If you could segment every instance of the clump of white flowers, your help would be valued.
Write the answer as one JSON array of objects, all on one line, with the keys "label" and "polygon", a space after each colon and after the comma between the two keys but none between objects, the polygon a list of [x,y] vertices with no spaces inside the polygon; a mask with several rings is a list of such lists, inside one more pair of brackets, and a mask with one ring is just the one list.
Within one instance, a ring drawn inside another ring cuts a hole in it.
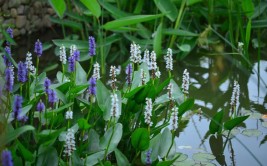
[{"label": "clump of white flowers", "polygon": [[152,126],[152,124],[153,124],[151,120],[152,112],[152,107],[153,109],[152,104],[152,99],[150,98],[146,98],[146,103],[144,115],[145,119],[145,123],[150,126]]},{"label": "clump of white flowers", "polygon": [[111,87],[113,90],[117,90],[116,84],[117,78],[116,77],[117,73],[116,68],[115,66],[111,66],[110,68],[110,72],[109,76],[111,77]]},{"label": "clump of white flowers", "polygon": [[26,55],[26,63],[25,61],[26,67],[30,73],[35,74],[36,69],[35,68],[33,65],[32,59],[32,55],[29,51]]},{"label": "clump of white flowers", "polygon": [[64,45],[62,43],[62,46],[60,48],[60,53],[59,51],[60,55],[60,61],[63,63],[61,64],[66,64],[67,59],[66,56],[66,49]]},{"label": "clump of white flowers", "polygon": [[149,67],[150,63],[149,50],[146,49],[144,52],[143,61],[143,63],[146,63]]},{"label": "clump of white flowers", "polygon": [[94,67],[93,70],[93,77],[97,80],[101,79],[100,78],[100,66],[97,62],[92,66]]},{"label": "clump of white flowers", "polygon": [[119,107],[119,102],[118,97],[116,93],[112,93],[111,96],[111,109],[110,113],[111,111],[111,116],[115,118],[116,116],[118,118],[120,116]]},{"label": "clump of white flowers", "polygon": [[75,141],[74,130],[72,129],[68,129],[67,134],[66,132],[66,136],[64,148],[65,148],[63,152],[64,152],[64,155],[70,157],[74,150],[76,150]]},{"label": "clump of white flowers", "polygon": [[65,115],[65,118],[66,120],[73,119],[73,111],[69,110],[68,110]]},{"label": "clump of white flowers", "polygon": [[241,55],[243,53],[243,49],[244,43],[242,42],[238,42],[238,51]]},{"label": "clump of white flowers", "polygon": [[178,109],[176,106],[172,108],[171,117],[170,123],[171,125],[171,130],[174,131],[178,128]]},{"label": "clump of white flowers", "polygon": [[168,97],[170,101],[173,100],[173,87],[172,83],[169,83],[167,87],[168,93]]},{"label": "clump of white flowers", "polygon": [[173,62],[172,53],[172,49],[168,48],[167,51],[167,53],[164,57],[164,59],[166,63],[166,69],[170,71],[173,70]]},{"label": "clump of white flowers", "polygon": [[[155,78],[156,76],[156,72],[158,67],[157,66],[156,58],[156,54],[153,50],[150,55],[150,59],[149,70],[153,71],[152,72],[152,78]],[[157,77],[159,74],[160,73],[157,73]]]},{"label": "clump of white flowers", "polygon": [[70,48],[70,56],[73,56],[75,51],[77,50],[77,46],[75,45],[71,45]]},{"label": "clump of white flowers", "polygon": [[145,85],[146,83],[146,74],[144,70],[142,69],[140,69],[140,75],[141,81],[141,85]]},{"label": "clump of white flowers", "polygon": [[130,47],[130,55],[131,53],[130,60],[132,62],[138,64],[142,62],[141,52],[140,47],[141,49],[140,45],[136,44],[133,42]]},{"label": "clump of white flowers", "polygon": [[233,114],[236,108],[238,107],[239,103],[240,90],[240,86],[237,81],[234,81],[234,85],[232,94],[231,98],[231,102],[230,102],[232,114]]},{"label": "clump of white flowers", "polygon": [[184,94],[184,95],[188,95],[189,93],[189,82],[190,84],[189,79],[189,73],[186,68],[183,73],[182,89],[182,90]]}]

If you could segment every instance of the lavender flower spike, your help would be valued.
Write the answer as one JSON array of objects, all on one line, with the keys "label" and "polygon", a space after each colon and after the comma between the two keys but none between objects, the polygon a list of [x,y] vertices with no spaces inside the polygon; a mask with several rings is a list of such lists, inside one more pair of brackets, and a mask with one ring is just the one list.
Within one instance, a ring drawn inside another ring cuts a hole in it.
[{"label": "lavender flower spike", "polygon": [[146,166],[150,166],[152,163],[151,157],[152,149],[149,149],[146,153]]},{"label": "lavender flower spike", "polygon": [[58,101],[57,95],[55,91],[50,89],[48,93],[48,100],[52,107],[54,104],[55,103]]},{"label": "lavender flower spike", "polygon": [[6,31],[9,35],[11,37],[9,38],[13,38],[13,31],[9,26]]},{"label": "lavender flower spike", "polygon": [[93,56],[96,55],[96,47],[95,38],[93,36],[89,36],[89,56]]},{"label": "lavender flower spike", "polygon": [[7,91],[11,92],[13,90],[14,80],[14,74],[13,67],[11,66],[9,67],[5,70],[5,81],[6,79],[5,87]]},{"label": "lavender flower spike", "polygon": [[74,56],[75,61],[79,61],[80,59],[80,52],[77,48],[73,53],[73,58]]},{"label": "lavender flower spike", "polygon": [[13,166],[12,156],[10,151],[8,150],[3,150],[1,156],[1,160],[2,166]]},{"label": "lavender flower spike", "polygon": [[18,81],[23,83],[27,81],[27,71],[26,64],[22,62],[19,62],[18,65]]},{"label": "lavender flower spike", "polygon": [[49,78],[45,78],[44,85],[45,91],[48,95],[49,91],[49,87],[51,84],[51,80]]},{"label": "lavender flower spike", "polygon": [[3,58],[6,66],[10,66],[11,64],[9,61],[8,57],[7,59],[8,56],[11,57],[11,50],[9,46],[6,46],[5,49],[6,55],[3,55]]},{"label": "lavender flower spike", "polygon": [[74,72],[75,68],[75,57],[74,56],[70,56],[68,59],[69,64],[68,69],[69,72]]},{"label": "lavender flower spike", "polygon": [[34,51],[37,55],[39,58],[42,54],[43,49],[42,44],[39,39],[35,42],[35,46]]},{"label": "lavender flower spike", "polygon": [[45,110],[45,106],[43,102],[41,101],[39,102],[38,103],[36,107],[36,110],[39,112],[43,112]]},{"label": "lavender flower spike", "polygon": [[89,93],[91,96],[95,96],[96,94],[96,78],[92,77],[89,79],[89,85],[90,83],[89,88]]},{"label": "lavender flower spike", "polygon": [[126,68],[125,74],[126,73],[127,74],[126,79],[127,84],[129,87],[132,83],[132,75],[133,69],[132,64],[128,64]]},{"label": "lavender flower spike", "polygon": [[23,101],[22,97],[17,95],[16,97],[15,95],[15,99],[13,105],[13,118],[20,121],[20,119],[21,121],[23,117],[21,116],[22,108],[22,99]]}]

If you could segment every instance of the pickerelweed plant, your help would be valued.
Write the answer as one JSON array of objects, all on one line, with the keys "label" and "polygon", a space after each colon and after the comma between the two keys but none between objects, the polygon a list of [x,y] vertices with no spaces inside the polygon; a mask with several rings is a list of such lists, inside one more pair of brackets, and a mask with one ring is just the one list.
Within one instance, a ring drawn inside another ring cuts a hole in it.
[{"label": "pickerelweed plant", "polygon": [[[105,75],[100,75],[101,68],[95,58],[90,59],[89,71],[85,71],[80,62],[78,46],[73,44],[66,46],[61,44],[59,60],[62,66],[62,70],[57,72],[56,78],[48,78],[45,72],[38,70],[38,61],[42,62],[42,43],[38,40],[35,45],[35,57],[29,52],[25,57],[25,61],[17,64],[12,57],[0,59],[2,77],[0,81],[1,97],[1,119],[2,131],[0,137],[0,149],[7,149],[12,152],[7,154],[7,150],[2,151],[2,156],[7,155],[11,156],[15,165],[31,164],[36,165],[110,165],[114,162],[121,166],[130,165],[170,165],[175,162],[183,155],[176,150],[176,144],[177,132],[183,119],[183,115],[193,107],[195,99],[189,98],[189,73],[185,68],[182,85],[178,85],[172,77],[172,51],[169,47],[166,57],[166,69],[159,70],[155,52],[147,50],[134,43],[130,46],[131,58],[125,70],[126,76],[123,85],[119,84],[118,79],[119,72],[116,66],[110,66],[109,79],[108,83],[103,82]],[[89,37],[88,56],[97,56],[93,37]],[[233,94],[233,104],[239,103],[237,97],[239,92],[237,88]],[[38,58],[36,68],[32,62],[32,58]],[[231,121],[237,118],[237,113],[232,113]],[[161,72],[168,75],[164,81],[161,77]],[[233,105],[233,112],[237,110],[238,105]],[[6,161],[2,159],[2,163],[9,163],[12,161]],[[141,50],[145,50],[143,54]]]}]

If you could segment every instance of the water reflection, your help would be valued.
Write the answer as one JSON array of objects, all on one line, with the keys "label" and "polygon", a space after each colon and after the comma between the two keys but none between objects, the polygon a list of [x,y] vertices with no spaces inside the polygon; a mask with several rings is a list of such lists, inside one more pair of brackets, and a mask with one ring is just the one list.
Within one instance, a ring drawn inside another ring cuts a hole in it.
[{"label": "water reflection", "polygon": [[[236,67],[232,64],[237,62],[230,61],[227,57],[220,55],[221,56],[209,57],[202,57],[192,56],[187,59],[190,65],[184,63],[177,65],[175,65],[178,76],[181,76],[182,71],[185,67],[189,70],[191,79],[190,96],[195,98],[195,109],[202,108],[204,118],[199,118],[200,115],[192,115],[186,128],[180,133],[176,143],[179,151],[188,155],[192,159],[193,154],[197,152],[208,152],[213,154],[217,159],[212,162],[217,165],[263,165],[266,163],[267,137],[267,129],[261,125],[267,118],[262,118],[262,114],[266,114],[267,96],[267,87],[266,89],[267,75],[266,69],[267,67],[267,61],[263,60],[260,61],[260,75],[261,79],[260,80],[257,73],[258,69],[258,64],[254,63],[253,68],[251,73]],[[246,121],[239,130],[235,131],[239,133],[233,138],[228,141],[224,150],[223,147],[226,141],[226,136],[210,135],[208,133],[210,118],[219,110],[224,108],[226,112],[224,119],[228,119],[227,110],[230,110],[230,102],[234,79],[239,82],[241,91],[240,98],[239,114],[250,114],[254,116],[255,111],[260,116],[256,118],[251,118]],[[265,133],[258,136],[250,137],[243,135],[242,132],[246,129],[257,129],[263,133]],[[189,148],[180,148],[182,147],[191,147]],[[177,79],[178,83],[180,84],[179,79]]]}]

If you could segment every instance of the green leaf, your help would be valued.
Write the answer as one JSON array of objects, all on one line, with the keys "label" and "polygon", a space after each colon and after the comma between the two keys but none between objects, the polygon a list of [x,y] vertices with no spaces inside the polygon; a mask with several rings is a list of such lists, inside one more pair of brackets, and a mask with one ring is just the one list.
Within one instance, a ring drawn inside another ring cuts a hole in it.
[{"label": "green leaf", "polygon": [[146,86],[140,86],[132,90],[124,95],[125,98],[130,98],[136,94],[138,92],[144,88]]},{"label": "green leaf", "polygon": [[49,65],[49,66],[44,68],[43,71],[44,72],[48,72],[54,70],[59,66],[57,62],[56,64]]},{"label": "green leaf", "polygon": [[149,150],[151,150],[151,152],[150,157],[152,162],[156,161],[157,159],[158,161],[159,152],[160,144],[159,144],[161,137],[161,133],[158,134],[150,140],[149,147],[146,149],[148,150],[142,151],[141,156],[142,163],[145,164],[146,162],[146,155]]},{"label": "green leaf", "polygon": [[50,17],[51,22],[55,23],[69,27],[79,30],[82,30],[83,28],[81,23],[66,19],[59,19],[54,17]]},{"label": "green leaf", "polygon": [[163,33],[167,35],[171,35],[182,36],[193,37],[197,37],[200,35],[189,31],[177,29],[173,29],[167,28],[169,29],[163,29]]},{"label": "green leaf", "polygon": [[86,130],[90,128],[92,126],[90,125],[89,125],[86,119],[82,118],[80,119],[78,119],[78,125],[81,130]]},{"label": "green leaf", "polygon": [[70,46],[75,44],[76,45],[78,50],[88,50],[88,43],[87,41],[77,40],[69,40],[55,39],[56,40],[52,40],[55,45],[59,47],[63,45],[67,48],[70,48]]},{"label": "green leaf", "polygon": [[162,56],[161,54],[162,50],[162,23],[160,23],[155,33],[155,35],[153,43],[153,50],[155,51],[158,58]]},{"label": "green leaf", "polygon": [[139,128],[137,129],[132,133],[131,138],[131,142],[133,147],[137,150],[143,151],[147,149],[149,146],[150,139],[149,138],[149,133],[147,129],[145,128]]},{"label": "green leaf", "polygon": [[249,18],[253,15],[254,11],[254,5],[252,1],[253,0],[242,0],[242,7],[243,11],[248,18]]},{"label": "green leaf", "polygon": [[194,99],[190,98],[188,99],[179,106],[178,113],[178,117],[182,117],[183,114],[187,111],[191,109],[194,105]]},{"label": "green leaf", "polygon": [[105,9],[117,19],[118,18],[129,16],[132,14],[128,13],[127,13],[123,11],[118,9],[118,8],[113,5],[112,5],[105,0],[98,0],[98,1],[103,8]]},{"label": "green leaf", "polygon": [[157,18],[162,17],[162,14],[157,14],[159,15],[143,15],[129,16],[112,21],[108,22],[104,25],[103,26],[104,29],[109,30],[115,29],[120,27],[127,26],[143,22],[149,21]]},{"label": "green leaf", "polygon": [[195,161],[202,162],[210,162],[210,160],[214,160],[216,157],[213,155],[209,153],[202,153],[201,152],[193,154],[193,157],[192,157]]},{"label": "green leaf", "polygon": [[[98,80],[96,85],[97,91],[96,96],[98,104],[98,105],[103,112],[107,112],[110,108],[111,102],[110,97],[111,93],[110,92],[100,80]],[[109,118],[110,117],[106,117],[105,120],[108,120]]]},{"label": "green leaf", "polygon": [[164,14],[166,14],[167,17],[173,22],[175,21],[177,16],[178,16],[178,11],[175,4],[170,0],[154,0],[155,3],[159,10]]},{"label": "green leaf", "polygon": [[130,166],[130,164],[127,158],[120,150],[116,148],[115,151],[116,160],[118,165],[119,166]]},{"label": "green leaf", "polygon": [[50,146],[46,147],[41,145],[39,148],[38,153],[37,166],[57,166],[58,164],[58,155],[57,151],[54,147]]},{"label": "green leaf", "polygon": [[172,134],[169,129],[170,128],[165,128],[163,132],[159,143],[160,145],[159,150],[159,154],[161,158],[164,158],[166,156],[169,149],[171,145],[172,138]]},{"label": "green leaf", "polygon": [[10,131],[6,134],[8,135],[1,135],[0,140],[0,147],[1,147],[12,141],[17,138],[22,134],[27,131],[30,131],[35,129],[34,127],[29,125],[24,125],[26,126],[23,126],[12,131]]},{"label": "green leaf", "polygon": [[109,148],[108,151],[111,152],[116,148],[122,137],[122,132],[123,132],[122,128],[122,124],[120,123],[118,123],[114,126],[109,128],[102,138],[100,140],[100,148],[104,150],[104,148],[105,150],[108,146],[109,143]]},{"label": "green leaf", "polygon": [[86,84],[87,82],[87,74],[80,64],[81,63],[76,62],[76,85]]},{"label": "green leaf", "polygon": [[67,108],[68,108],[73,105],[73,101],[72,103],[69,103],[62,106],[56,109],[54,109],[46,113],[45,117],[48,117],[53,115],[53,113],[58,113],[62,111]]},{"label": "green leaf", "polygon": [[95,153],[85,158],[85,161],[86,165],[91,166],[92,166],[98,163],[99,161],[100,159],[100,161],[104,158],[105,152],[106,151],[102,151]]},{"label": "green leaf", "polygon": [[26,148],[25,147],[24,145],[19,142],[21,141],[17,141],[18,145],[18,149],[22,155],[24,159],[25,160],[31,162],[33,162],[34,158],[33,154]]},{"label": "green leaf", "polygon": [[101,13],[101,9],[99,4],[97,0],[80,0],[87,8],[88,9],[92,12],[92,14],[98,18],[99,16],[100,18]]},{"label": "green leaf", "polygon": [[224,114],[224,110],[222,108],[222,110],[216,113],[211,120],[209,127],[209,130],[211,134],[215,134],[217,132],[221,132],[222,126],[223,125],[222,122]]},{"label": "green leaf", "polygon": [[262,132],[257,129],[246,129],[242,131],[242,134],[249,137],[253,137],[251,136],[257,137],[263,134],[262,133]]},{"label": "green leaf", "polygon": [[170,166],[183,154],[179,153],[181,154],[177,154],[175,158],[171,160],[167,161],[163,161],[159,162],[156,166]]},{"label": "green leaf", "polygon": [[51,5],[56,12],[59,17],[62,18],[63,18],[64,13],[66,9],[66,5],[64,0],[49,0],[50,5]]},{"label": "green leaf", "polygon": [[228,130],[232,130],[232,129],[240,124],[248,118],[250,116],[240,116],[242,117],[238,117],[230,120],[224,123],[224,128]]}]

